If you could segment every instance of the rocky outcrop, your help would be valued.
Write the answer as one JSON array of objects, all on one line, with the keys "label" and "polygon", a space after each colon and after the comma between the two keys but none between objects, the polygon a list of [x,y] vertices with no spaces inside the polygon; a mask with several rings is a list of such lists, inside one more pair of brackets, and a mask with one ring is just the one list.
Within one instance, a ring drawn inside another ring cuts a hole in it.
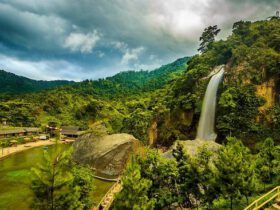
[{"label": "rocky outcrop", "polygon": [[182,144],[185,150],[190,156],[194,156],[198,154],[199,149],[203,147],[204,146],[209,150],[213,152],[217,152],[221,147],[222,146],[214,141],[208,141],[196,139],[197,140],[177,140],[169,150],[165,153],[164,152],[164,157],[168,158],[172,158],[172,151],[176,146],[178,143]]},{"label": "rocky outcrop", "polygon": [[149,128],[148,129],[148,135],[149,145],[153,145],[156,144],[157,139],[158,135],[157,126],[157,121],[156,120],[152,121],[152,122]]},{"label": "rocky outcrop", "polygon": [[275,105],[276,90],[275,89],[275,80],[274,78],[270,78],[269,80],[261,84],[256,86],[256,95],[263,97],[266,101],[264,105],[259,108],[259,110],[261,113],[263,112],[274,105]]},{"label": "rocky outcrop", "polygon": [[73,156],[73,160],[78,163],[85,165],[89,165],[90,167],[95,169],[96,175],[108,178],[115,178],[119,176],[124,168],[131,153],[136,151],[140,144],[138,140],[131,135],[125,133],[100,136],[99,137],[93,134],[89,133],[79,138],[73,145],[74,149]]}]

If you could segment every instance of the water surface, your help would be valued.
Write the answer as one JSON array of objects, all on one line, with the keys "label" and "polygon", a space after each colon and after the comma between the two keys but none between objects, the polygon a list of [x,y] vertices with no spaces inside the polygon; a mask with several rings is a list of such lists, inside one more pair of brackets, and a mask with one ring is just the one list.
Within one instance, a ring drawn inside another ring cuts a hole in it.
[{"label": "water surface", "polygon": [[[32,201],[32,192],[29,188],[31,180],[30,181],[31,173],[30,169],[35,166],[43,159],[43,153],[44,149],[42,147],[38,147],[23,151],[10,156],[0,161],[0,210],[27,210],[29,206]],[[95,203],[98,203],[103,196],[112,185],[114,183],[101,181],[96,179],[94,182],[95,189],[93,193],[93,198]],[[48,150],[52,150],[53,146],[49,146]],[[65,145],[66,147],[70,145]]]}]

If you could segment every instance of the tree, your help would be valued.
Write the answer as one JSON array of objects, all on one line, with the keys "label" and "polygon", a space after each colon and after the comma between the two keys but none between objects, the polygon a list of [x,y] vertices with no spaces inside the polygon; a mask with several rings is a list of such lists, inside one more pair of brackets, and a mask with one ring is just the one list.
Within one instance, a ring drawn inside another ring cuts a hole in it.
[{"label": "tree", "polygon": [[218,198],[219,192],[219,183],[217,183],[216,177],[216,173],[213,166],[213,152],[208,149],[206,145],[202,145],[198,150],[198,154],[196,155],[194,159],[193,164],[197,169],[196,170],[198,178],[199,191],[200,193],[199,195],[200,203],[204,205],[206,209],[211,209],[211,206],[214,200]]},{"label": "tree", "polygon": [[266,138],[260,148],[260,152],[258,153],[257,164],[258,174],[261,180],[264,184],[264,188],[265,187],[265,183],[270,183],[275,175],[275,165],[277,169],[277,158],[278,160],[277,156],[279,156],[276,151],[277,151],[277,149],[274,144],[274,140],[271,138]]},{"label": "tree", "polygon": [[[197,176],[195,174],[193,165],[192,165],[190,156],[185,152],[182,144],[178,143],[173,151],[173,155],[176,160],[177,164],[178,172],[179,173],[177,182],[179,190],[178,194],[178,203],[185,207],[191,208],[195,206],[195,204],[191,196],[195,191],[199,193]],[[197,196],[197,193],[193,194]]]},{"label": "tree", "polygon": [[123,188],[121,192],[117,194],[114,202],[113,209],[134,210],[150,210],[154,209],[155,200],[153,199],[149,199],[148,196],[148,191],[149,191],[152,184],[152,181],[149,180],[141,177],[141,169],[139,164],[134,160],[132,160],[132,161],[124,173],[123,177],[122,178]]},{"label": "tree", "polygon": [[48,210],[61,209],[81,209],[82,204],[79,200],[80,196],[79,187],[77,186],[73,186],[73,180],[74,178],[68,167],[69,165],[69,161],[70,151],[63,151],[62,148],[56,145],[55,151],[51,154],[44,150],[44,161],[36,168],[32,168],[33,176],[31,187],[33,191],[34,195],[34,200],[31,207],[34,209],[44,209]]},{"label": "tree", "polygon": [[73,176],[74,177],[73,182],[70,187],[75,188],[75,187],[79,187],[79,192],[80,196],[79,197],[79,201],[81,202],[83,210],[87,210],[91,208],[93,202],[92,197],[92,193],[94,189],[93,182],[94,176],[93,171],[89,168],[88,167],[75,165],[76,166],[72,166],[71,174],[72,172]]},{"label": "tree", "polygon": [[233,201],[237,199],[238,201],[244,195],[248,201],[248,196],[255,191],[255,164],[252,156],[249,151],[249,149],[244,146],[241,141],[233,137],[229,137],[227,145],[221,148],[219,152],[216,160],[214,160],[215,166],[217,169],[217,181],[220,186],[220,196],[230,199],[230,209],[233,210]]},{"label": "tree", "polygon": [[210,44],[214,42],[215,38],[215,36],[220,32],[220,28],[219,30],[216,24],[215,26],[210,26],[206,28],[202,34],[202,35],[199,40],[201,41],[200,46],[198,49],[198,51],[202,52],[202,53],[206,51],[209,47]]},{"label": "tree", "polygon": [[149,149],[146,153],[144,157],[138,157],[138,162],[141,167],[141,171],[142,177],[151,180],[152,184],[151,188],[148,192],[149,199],[155,199],[155,209],[161,209],[165,207],[169,207],[172,204],[177,201],[178,197],[178,187],[177,183],[178,175],[178,170],[176,166],[176,162],[174,160],[170,160],[163,157],[161,155],[158,151]]}]

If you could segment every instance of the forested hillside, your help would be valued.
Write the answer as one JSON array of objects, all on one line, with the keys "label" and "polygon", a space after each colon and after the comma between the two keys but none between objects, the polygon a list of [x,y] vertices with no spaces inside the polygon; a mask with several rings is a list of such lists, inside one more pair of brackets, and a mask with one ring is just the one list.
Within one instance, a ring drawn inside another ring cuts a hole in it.
[{"label": "forested hillside", "polygon": [[90,80],[86,80],[73,86],[71,92],[82,94],[94,95],[101,98],[113,99],[122,97],[120,98],[131,96],[139,95],[145,92],[153,91],[162,87],[182,74],[186,68],[186,64],[190,59],[190,57],[185,57],[177,60],[152,71],[143,71],[145,70],[137,71],[127,71],[119,73],[111,77],[108,77],[104,79],[100,79],[95,81]]},{"label": "forested hillside", "polygon": [[[106,124],[109,129],[113,132],[130,129],[130,123],[134,124],[129,117],[133,113],[135,104],[133,100],[130,101],[128,98],[142,98],[145,94],[150,95],[156,90],[161,88],[170,83],[181,75],[185,71],[189,58],[185,57],[177,60],[170,64],[165,65],[153,71],[129,71],[120,73],[114,76],[96,81],[87,80],[82,82],[78,82],[74,84],[43,91],[36,93],[20,95],[9,99],[2,97],[2,101],[0,104],[0,118],[7,118],[10,124],[19,126],[23,125],[28,126],[38,126],[46,124],[51,121],[55,121],[60,125],[77,125],[86,130],[92,124],[100,121]],[[128,129],[124,124],[125,118],[129,118]],[[141,102],[138,106],[143,108],[147,106]],[[145,124],[149,124],[148,118]],[[145,129],[141,125],[139,129]]]},{"label": "forested hillside", "polygon": [[201,54],[194,57],[189,64],[187,73],[176,82],[173,91],[175,98],[185,97],[183,106],[178,107],[193,114],[194,119],[189,127],[195,127],[200,110],[202,101],[208,80],[204,79],[216,65],[226,64],[226,71],[223,84],[220,88],[218,101],[216,127],[219,140],[223,141],[228,134],[242,139],[248,145],[253,145],[258,141],[268,136],[272,137],[279,142],[280,137],[279,134],[279,110],[280,106],[279,99],[280,52],[280,23],[279,18],[274,18],[267,20],[254,22],[242,21],[234,23],[232,34],[226,40],[222,40],[210,43],[206,51]]},{"label": "forested hillside", "polygon": [[280,120],[279,84],[280,66],[280,22],[278,18],[268,20],[253,22],[241,21],[234,24],[232,34],[225,40],[213,41],[209,43],[202,53],[191,58],[180,59],[171,64],[166,65],[154,71],[124,72],[108,78],[95,81],[88,80],[69,86],[61,87],[33,94],[26,94],[13,99],[0,102],[0,117],[8,118],[10,123],[17,125],[38,125],[45,124],[49,121],[56,121],[60,124],[71,125],[78,125],[87,128],[98,122],[104,123],[113,132],[127,132],[142,140],[153,144],[170,145],[177,139],[193,139],[195,135],[203,98],[208,80],[207,76],[216,65],[226,64],[226,70],[223,83],[219,88],[216,127],[219,141],[223,142],[226,136],[232,135],[242,139],[248,145],[252,146],[265,137],[270,136],[279,142]]},{"label": "forested hillside", "polygon": [[3,70],[0,70],[0,85],[1,83],[0,90],[0,94],[6,93],[7,94],[17,94],[34,92],[56,87],[64,85],[72,84],[75,82],[63,80],[51,81],[39,81],[16,75],[12,73],[7,72]]},{"label": "forested hillside", "polygon": [[[208,35],[216,35],[220,30],[215,26],[207,27],[201,37],[200,54],[193,57],[189,63],[186,72],[175,81],[148,96],[137,99],[132,114],[130,131],[138,137],[148,135],[150,143],[169,146],[175,145],[169,149],[170,159],[158,149],[147,149],[146,153],[133,157],[122,177],[123,188],[116,198],[112,209],[127,209],[131,206],[141,209],[171,209],[175,206],[179,209],[209,209],[218,210],[225,209],[238,210],[244,209],[252,202],[258,200],[250,207],[269,209],[278,208],[272,196],[266,194],[263,198],[259,197],[274,188],[276,193],[280,182],[280,82],[280,20],[278,16],[269,20],[250,22],[239,21],[233,25],[233,33],[226,40],[214,41],[214,37]],[[225,65],[225,74],[222,83],[219,88],[216,116],[216,129],[219,145],[211,141],[204,140],[186,141],[177,141],[173,144],[175,140],[181,140],[194,139],[207,84],[209,83],[209,75],[215,67],[220,65]],[[196,143],[198,148],[195,155],[195,149],[190,145]],[[216,150],[210,147],[212,143],[220,148]],[[143,123],[147,118],[150,123],[147,125]],[[148,129],[141,130],[146,125]],[[200,148],[197,142],[202,142]]]}]

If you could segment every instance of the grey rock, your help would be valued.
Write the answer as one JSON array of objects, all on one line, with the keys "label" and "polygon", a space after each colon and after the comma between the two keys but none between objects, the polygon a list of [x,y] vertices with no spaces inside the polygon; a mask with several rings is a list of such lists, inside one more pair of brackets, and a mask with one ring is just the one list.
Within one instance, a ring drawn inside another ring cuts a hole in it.
[{"label": "grey rock", "polygon": [[175,146],[179,143],[181,143],[183,146],[186,152],[191,156],[196,156],[200,148],[204,146],[209,150],[215,152],[217,152],[222,146],[214,141],[197,139],[195,140],[177,140],[168,151],[163,154],[164,157],[168,158],[172,158],[172,150],[177,147]]},{"label": "grey rock", "polygon": [[140,143],[140,142],[131,135],[123,133],[101,136],[97,136],[91,132],[80,137],[73,145],[74,149],[73,156],[73,160],[78,163],[85,165],[89,165],[90,167],[95,169],[97,176],[101,176],[107,178],[115,178],[119,176],[123,170],[127,162],[130,155],[136,150]]}]

